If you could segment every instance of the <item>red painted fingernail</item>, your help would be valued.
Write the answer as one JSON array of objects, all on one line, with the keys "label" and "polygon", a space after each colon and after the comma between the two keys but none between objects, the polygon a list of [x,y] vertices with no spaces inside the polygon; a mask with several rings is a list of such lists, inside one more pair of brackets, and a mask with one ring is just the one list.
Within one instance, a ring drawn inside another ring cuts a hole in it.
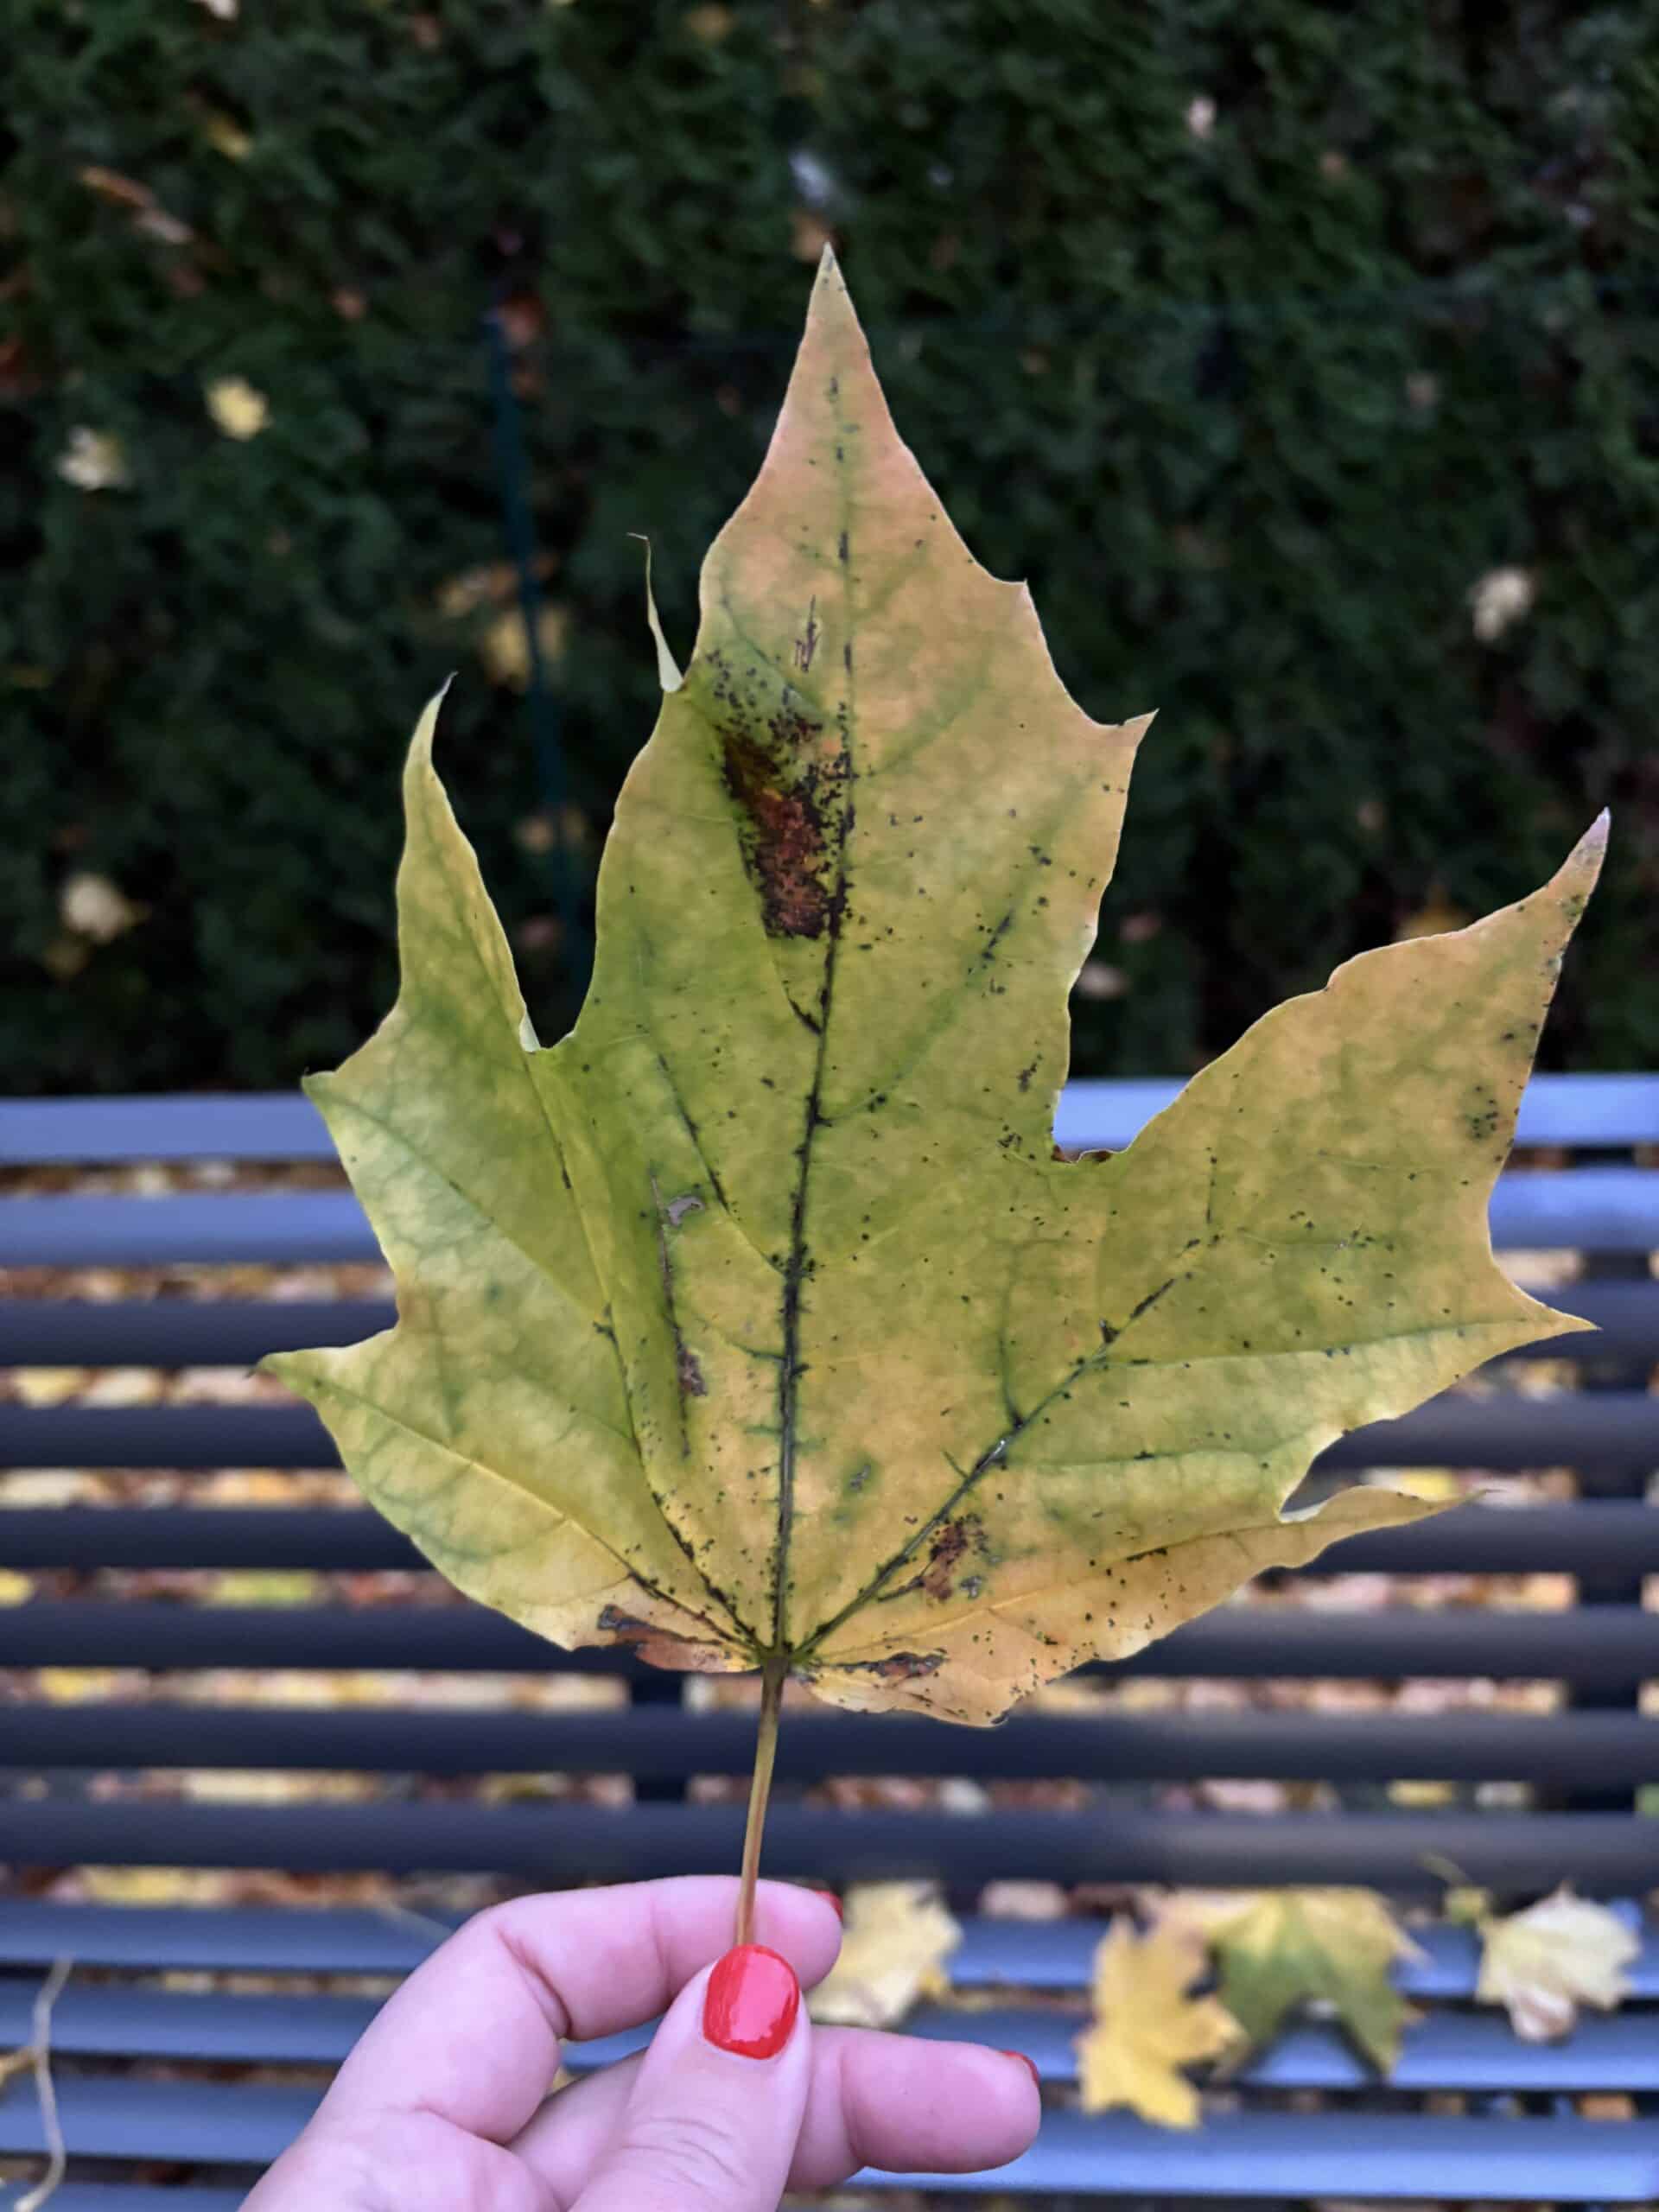
[{"label": "red painted fingernail", "polygon": [[1000,2054],[1019,2061],[1029,2070],[1033,2082],[1040,2089],[1040,2076],[1036,2063],[1028,2055],[1018,2050],[1006,2049]]},{"label": "red painted fingernail", "polygon": [[760,2061],[775,2056],[788,2042],[798,2016],[800,1993],[796,1974],[786,1961],[768,1948],[750,1944],[731,1950],[716,1964],[706,1990],[702,2031],[709,2041],[725,2050]]},{"label": "red painted fingernail", "polygon": [[839,1919],[844,1920],[844,1907],[842,1899],[837,1893],[826,1888],[813,1887],[812,1892],[830,1904]]}]

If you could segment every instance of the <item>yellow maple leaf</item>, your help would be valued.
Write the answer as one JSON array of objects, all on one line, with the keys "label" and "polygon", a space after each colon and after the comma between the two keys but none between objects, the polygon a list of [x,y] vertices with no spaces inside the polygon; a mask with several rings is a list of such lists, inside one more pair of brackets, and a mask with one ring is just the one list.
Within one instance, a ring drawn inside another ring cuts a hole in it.
[{"label": "yellow maple leaf", "polygon": [[1532,2043],[1567,2037],[1575,2024],[1580,2004],[1611,2011],[1629,1992],[1623,1971],[1640,1949],[1637,1939],[1609,1909],[1577,1897],[1565,1885],[1531,1907],[1503,1918],[1486,1916],[1479,1921],[1484,1947],[1476,1993],[1478,2001],[1504,2005],[1517,2037]]},{"label": "yellow maple leaf", "polygon": [[1136,1936],[1122,1919],[1116,1921],[1096,1951],[1093,1975],[1094,2023],[1077,2042],[1083,2109],[1093,2113],[1123,2104],[1157,2126],[1191,2129],[1201,2116],[1198,2092],[1181,2069],[1218,2056],[1239,2040],[1238,2023],[1216,1998],[1187,1993],[1205,1969],[1201,1948],[1185,1929],[1162,1922],[1144,1936]]},{"label": "yellow maple leaf", "polygon": [[903,2017],[919,1997],[943,1994],[950,1986],[944,1963],[961,1941],[961,1929],[928,1882],[892,1881],[853,1887],[845,1901],[845,1935],[835,1967],[810,1997],[809,2010],[815,2021],[875,2027],[887,2026]]}]

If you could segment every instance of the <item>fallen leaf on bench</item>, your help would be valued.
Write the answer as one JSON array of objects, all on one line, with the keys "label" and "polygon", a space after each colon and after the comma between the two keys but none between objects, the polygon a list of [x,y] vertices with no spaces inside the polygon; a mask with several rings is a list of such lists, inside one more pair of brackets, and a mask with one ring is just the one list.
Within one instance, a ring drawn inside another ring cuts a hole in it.
[{"label": "fallen leaf on bench", "polygon": [[120,1701],[123,1688],[130,1690],[136,1682],[141,1689],[146,1686],[147,1677],[128,1674],[124,1681],[122,1670],[113,1668],[47,1666],[35,1671],[36,1691],[45,1702],[55,1705],[109,1704]]},{"label": "fallen leaf on bench", "polygon": [[1613,2010],[1630,1992],[1623,1971],[1640,1952],[1639,1941],[1618,1915],[1562,1887],[1535,1905],[1505,1917],[1491,1916],[1489,1910],[1475,1914],[1484,1944],[1476,1999],[1505,2006],[1517,2037],[1532,2043],[1560,2039],[1572,2032],[1581,2004]]},{"label": "fallen leaf on bench", "polygon": [[207,1602],[222,1605],[246,1605],[265,1607],[308,1605],[316,1602],[326,1592],[325,1578],[318,1572],[305,1569],[250,1570],[218,1570],[209,1579],[203,1595]]},{"label": "fallen leaf on bench", "polygon": [[1234,1918],[1222,1917],[1211,1925],[1211,1942],[1217,1972],[1217,1995],[1237,2020],[1250,2049],[1265,2045],[1294,2008],[1306,2004],[1334,2014],[1367,2058],[1386,2075],[1397,2062],[1402,2030],[1416,2016],[1391,1981],[1390,1970],[1395,1961],[1420,1955],[1381,1897],[1364,1889],[1325,1888],[1264,1891]]},{"label": "fallen leaf on bench", "polygon": [[1093,1974],[1093,2024],[1077,2042],[1082,2107],[1088,2113],[1127,2105],[1148,2121],[1171,2128],[1195,2128],[1201,2114],[1198,2094],[1183,2069],[1220,2056],[1240,2041],[1240,2024],[1217,1998],[1187,1993],[1206,1971],[1202,1945],[1188,1930],[1162,1921],[1141,1936],[1120,1916],[1096,1949]]},{"label": "fallen leaf on bench", "polygon": [[961,1927],[942,1904],[933,1885],[917,1881],[895,1881],[853,1886],[844,1898],[844,1935],[836,1966],[809,1997],[809,2010],[815,2021],[882,2028],[900,2020],[921,1997],[944,1995],[950,1986],[944,1965],[961,1941]]},{"label": "fallen leaf on bench", "polygon": [[154,1368],[116,1367],[101,1371],[80,1395],[80,1402],[90,1408],[116,1408],[159,1402],[167,1395],[167,1378],[162,1371]]},{"label": "fallen leaf on bench", "polygon": [[92,1379],[91,1370],[67,1367],[16,1368],[5,1377],[10,1394],[27,1407],[45,1408],[62,1404],[80,1395]]}]

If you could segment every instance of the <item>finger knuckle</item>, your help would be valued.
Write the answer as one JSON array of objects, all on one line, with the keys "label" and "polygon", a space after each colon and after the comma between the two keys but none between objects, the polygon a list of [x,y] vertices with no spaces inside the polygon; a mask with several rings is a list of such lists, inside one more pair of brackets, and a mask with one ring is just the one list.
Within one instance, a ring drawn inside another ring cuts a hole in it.
[{"label": "finger knuckle", "polygon": [[654,2177],[673,2183],[683,2195],[688,2206],[726,2207],[740,2198],[753,2164],[735,2132],[718,2115],[690,2110],[663,2114],[639,2113],[629,2126],[625,2151]]}]

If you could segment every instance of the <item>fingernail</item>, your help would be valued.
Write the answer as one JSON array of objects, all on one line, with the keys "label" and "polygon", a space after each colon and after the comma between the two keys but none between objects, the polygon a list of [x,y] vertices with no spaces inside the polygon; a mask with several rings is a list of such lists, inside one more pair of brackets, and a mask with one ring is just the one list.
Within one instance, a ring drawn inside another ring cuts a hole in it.
[{"label": "fingernail", "polygon": [[758,2060],[773,2058],[787,2044],[798,2017],[800,1993],[795,1973],[785,1959],[766,1947],[750,1944],[734,1948],[717,1962],[706,1989],[702,2031],[709,2041],[722,2050]]},{"label": "fingernail", "polygon": [[1035,2062],[1027,2055],[1019,2050],[1006,2049],[1000,2054],[1019,2061],[1028,2069],[1033,2082],[1041,2090],[1040,2076]]},{"label": "fingernail", "polygon": [[844,1909],[843,1901],[838,1894],[830,1889],[814,1886],[812,1892],[830,1904],[839,1919],[844,1919]]}]

